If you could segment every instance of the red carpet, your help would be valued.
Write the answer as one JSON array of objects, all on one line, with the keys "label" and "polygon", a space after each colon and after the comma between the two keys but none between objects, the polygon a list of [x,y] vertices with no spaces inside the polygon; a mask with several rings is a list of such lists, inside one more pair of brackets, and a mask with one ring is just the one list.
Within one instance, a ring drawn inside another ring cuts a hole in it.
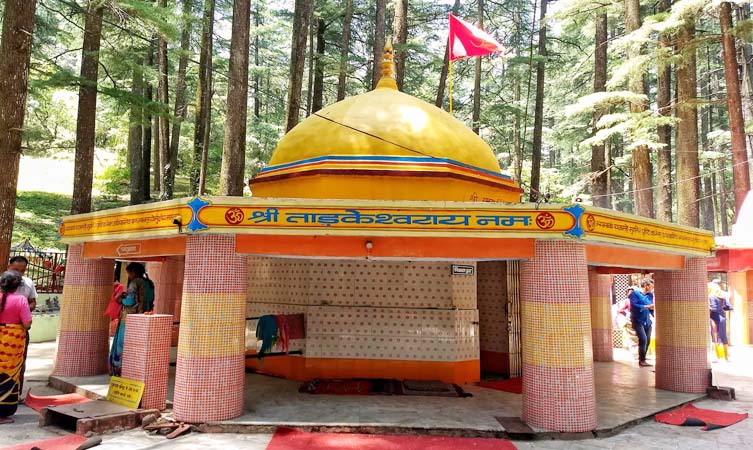
[{"label": "red carpet", "polygon": [[80,446],[87,438],[80,435],[68,435],[62,437],[52,438],[44,440],[36,441],[0,448],[0,450],[28,450],[35,446],[43,450],[74,450]]},{"label": "red carpet", "polygon": [[35,396],[29,391],[23,404],[39,412],[43,407],[88,402],[92,400],[75,393],[49,396]]},{"label": "red carpet", "polygon": [[697,408],[690,403],[681,408],[674,410],[658,414],[654,417],[657,422],[681,426],[703,426],[702,429],[707,431],[726,427],[742,421],[748,417],[748,413],[733,413]]},{"label": "red carpet", "polygon": [[505,380],[492,381],[486,382],[479,382],[477,385],[481,387],[504,391],[518,394],[522,394],[522,378],[518,377]]},{"label": "red carpet", "polygon": [[356,434],[322,433],[308,433],[285,427],[278,427],[266,450],[428,450],[515,450],[516,448],[510,441],[501,439],[440,437],[436,436],[380,435]]}]

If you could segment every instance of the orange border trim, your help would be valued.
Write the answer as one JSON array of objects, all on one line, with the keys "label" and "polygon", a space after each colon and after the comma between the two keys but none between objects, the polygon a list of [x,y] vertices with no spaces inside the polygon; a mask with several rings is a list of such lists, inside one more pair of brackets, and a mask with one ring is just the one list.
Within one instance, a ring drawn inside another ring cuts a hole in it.
[{"label": "orange border trim", "polygon": [[[262,364],[255,358],[246,359],[245,366],[261,373],[270,374],[300,381],[305,381],[317,378],[380,378],[410,380],[439,380],[446,383],[464,384],[480,381],[480,360],[474,360],[448,362],[400,360],[362,359],[332,358],[309,358],[297,356],[282,356],[264,359]],[[256,353],[247,351],[248,356]]]},{"label": "orange border trim", "polygon": [[[535,239],[529,238],[502,238],[498,239],[482,238],[473,238],[385,237],[333,236],[276,235],[236,235],[236,253],[240,254],[297,256],[304,257],[391,258],[431,258],[466,259],[528,259],[533,257]],[[371,248],[366,247],[370,241]]]},{"label": "orange border trim", "polygon": [[186,249],[186,236],[177,236],[169,238],[155,239],[123,240],[102,242],[98,241],[92,242],[84,242],[83,258],[118,258],[127,259],[146,258],[160,256],[185,255]]},{"label": "orange border trim", "polygon": [[586,256],[589,265],[599,265],[612,266],[622,268],[627,268],[632,267],[640,269],[661,269],[682,270],[685,266],[685,257],[681,255],[657,252],[653,251],[595,244],[586,245]]}]

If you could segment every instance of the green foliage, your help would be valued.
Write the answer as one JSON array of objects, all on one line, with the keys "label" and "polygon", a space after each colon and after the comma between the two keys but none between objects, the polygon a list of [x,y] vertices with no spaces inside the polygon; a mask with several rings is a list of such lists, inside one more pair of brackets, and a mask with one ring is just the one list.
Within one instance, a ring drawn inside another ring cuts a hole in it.
[{"label": "green foliage", "polygon": [[[66,246],[57,240],[57,222],[60,218],[69,214],[71,207],[71,196],[44,192],[17,192],[16,209],[12,242],[17,243],[26,238],[30,238],[33,245],[39,248],[45,249],[50,248],[64,250]],[[123,206],[128,202],[96,198],[92,200],[94,210],[100,210]]]},{"label": "green foliage", "polygon": [[130,169],[120,164],[108,166],[99,178],[95,181],[95,185],[100,191],[105,199],[115,201],[129,193],[130,173]]},{"label": "green foliage", "polygon": [[[658,13],[656,2],[642,2],[643,26],[634,32],[625,33],[624,0],[565,0],[549,3],[547,57],[537,56],[538,1],[502,0],[485,3],[485,29],[511,50],[507,57],[493,56],[482,58],[482,72],[480,133],[496,153],[504,171],[510,172],[517,140],[523,155],[523,184],[527,187],[530,171],[537,64],[545,63],[544,130],[542,189],[556,200],[588,199],[591,179],[591,145],[604,143],[610,152],[609,171],[615,192],[613,205],[626,211],[631,209],[631,196],[620,192],[631,190],[631,149],[639,145],[649,145],[654,161],[659,148],[656,130],[660,124],[676,125],[674,120],[657,114],[655,85],[658,68],[682,66],[694,52],[699,58],[699,99],[692,105],[708,112],[707,143],[703,161],[716,161],[728,148],[723,79],[719,42],[718,1],[676,0],[670,12]],[[145,66],[152,40],[160,34],[168,41],[170,101],[174,101],[181,31],[184,24],[182,1],[170,0],[166,9],[144,0],[107,0],[99,70],[96,142],[97,150],[117,155],[117,162],[97,180],[97,186],[108,199],[128,195],[127,147],[129,111],[133,107],[143,107],[149,115],[173,118],[173,104],[164,104],[132,90],[134,70],[142,70],[146,83],[156,86],[158,75],[154,66]],[[23,151],[42,157],[73,152],[84,13],[81,0],[47,0],[38,3]],[[293,2],[260,0],[252,2],[250,49],[246,176],[253,177],[265,166],[284,133],[292,33],[292,8]],[[408,5],[408,42],[399,48],[407,51],[405,92],[431,103],[435,102],[447,39],[447,14],[453,6],[451,1],[411,0]],[[217,0],[213,51],[212,116],[207,175],[207,192],[217,192],[226,112],[228,60],[233,1]],[[355,0],[345,95],[357,95],[370,90],[373,64],[374,0]],[[188,195],[186,179],[192,162],[201,19],[204,2],[195,0],[187,23],[191,33],[186,93],[188,106],[181,132],[175,196]],[[319,62],[324,72],[323,104],[336,101],[343,27],[344,1],[316,0],[313,22],[324,21],[325,51]],[[474,64],[473,58],[453,63],[454,116],[471,126]],[[608,92],[593,94],[594,19],[605,12],[608,17]],[[688,20],[696,22],[696,39],[683,54],[657,44],[661,35],[674,40],[681,25]],[[649,89],[645,96],[628,92],[627,80],[632,76],[645,76]],[[753,20],[738,20],[733,31],[741,39],[751,41]],[[458,16],[477,23],[476,3],[462,1]],[[307,109],[312,97],[307,58],[302,97],[303,109]],[[630,113],[630,102],[645,102],[649,110],[638,114]],[[390,36],[394,5],[389,1],[386,26]],[[606,114],[595,124],[592,112],[601,107]],[[640,57],[625,58],[628,50],[640,49]],[[254,115],[254,103],[259,100],[259,112]]]}]

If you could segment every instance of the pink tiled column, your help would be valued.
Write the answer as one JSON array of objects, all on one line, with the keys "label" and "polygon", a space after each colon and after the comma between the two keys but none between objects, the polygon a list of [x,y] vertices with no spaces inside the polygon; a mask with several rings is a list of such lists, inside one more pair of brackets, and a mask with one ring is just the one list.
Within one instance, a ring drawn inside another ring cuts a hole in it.
[{"label": "pink tiled column", "polygon": [[58,346],[53,373],[57,376],[80,377],[108,373],[109,332],[109,319],[103,315],[112,294],[114,275],[114,261],[108,260],[83,258],[83,244],[69,245],[67,259],[65,281],[61,305],[60,326],[58,337]]},{"label": "pink tiled column", "polygon": [[673,272],[655,272],[656,332],[656,351],[657,355],[656,374],[656,387],[673,391],[691,393],[705,393],[710,383],[710,373],[707,355],[707,344],[709,329],[709,322],[706,280],[706,260],[702,258],[686,258],[685,270]]},{"label": "pink tiled column", "polygon": [[185,269],[174,400],[174,413],[178,420],[189,422],[200,422],[225,420],[240,416],[243,412],[245,365],[245,316],[248,274],[247,257],[235,256],[235,236],[197,235],[188,237],[185,261]]},{"label": "pink tiled column", "polygon": [[613,341],[610,293],[612,285],[611,276],[598,274],[595,270],[589,269],[589,276],[590,305],[593,351],[593,357],[594,361],[605,362],[613,361]]},{"label": "pink tiled column", "polygon": [[161,303],[161,288],[164,283],[162,279],[162,273],[163,261],[152,261],[146,263],[145,267],[147,275],[153,282],[155,286],[154,311],[156,313],[158,313],[157,309],[159,304]]},{"label": "pink tiled column", "polygon": [[155,314],[169,314],[174,315],[176,311],[176,305],[180,304],[183,286],[184,260],[183,256],[175,256],[173,257],[167,257],[161,262],[153,262],[147,264],[147,272],[149,276],[155,283],[155,301],[154,310]]},{"label": "pink tiled column", "polygon": [[596,428],[596,409],[591,336],[591,326],[588,275],[584,244],[572,241],[540,241],[536,241],[533,259],[521,262],[521,302],[523,381],[523,420],[530,425],[540,428],[563,432],[580,432],[592,430]]},{"label": "pink tiled column", "polygon": [[147,409],[155,408],[161,410],[165,408],[166,404],[169,370],[169,354],[172,324],[172,315],[153,315],[131,314],[127,316],[122,365],[122,378],[145,382],[145,387],[140,407]]}]

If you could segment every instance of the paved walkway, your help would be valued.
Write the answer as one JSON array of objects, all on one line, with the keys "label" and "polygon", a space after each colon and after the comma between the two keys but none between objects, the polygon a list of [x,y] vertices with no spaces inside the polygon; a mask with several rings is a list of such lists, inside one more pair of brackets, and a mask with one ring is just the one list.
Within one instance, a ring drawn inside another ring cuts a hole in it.
[{"label": "paved walkway", "polygon": [[[734,426],[719,430],[704,432],[697,428],[668,426],[654,422],[645,422],[609,438],[574,441],[548,441],[514,442],[519,449],[701,449],[740,449],[753,448],[753,419],[748,419]],[[223,450],[234,449],[264,450],[272,437],[268,434],[244,435],[228,434],[191,434],[169,442],[164,437],[150,436],[138,429],[104,436],[104,443],[97,449],[108,450],[186,449],[202,448]],[[738,401],[733,402],[703,400],[696,403],[698,407],[738,412],[747,412],[753,415],[753,348],[735,348],[732,354],[733,362],[713,364],[715,384],[736,387]],[[0,445],[7,445],[54,436],[64,432],[53,428],[41,429],[36,426],[36,413],[21,405],[17,418],[17,423],[0,427]],[[49,373],[55,344],[33,344],[30,350],[29,369],[27,373],[35,393],[52,393],[44,385],[45,376]],[[620,394],[626,397],[625,405],[640,403],[640,399],[630,399],[631,391],[620,390]]]}]

